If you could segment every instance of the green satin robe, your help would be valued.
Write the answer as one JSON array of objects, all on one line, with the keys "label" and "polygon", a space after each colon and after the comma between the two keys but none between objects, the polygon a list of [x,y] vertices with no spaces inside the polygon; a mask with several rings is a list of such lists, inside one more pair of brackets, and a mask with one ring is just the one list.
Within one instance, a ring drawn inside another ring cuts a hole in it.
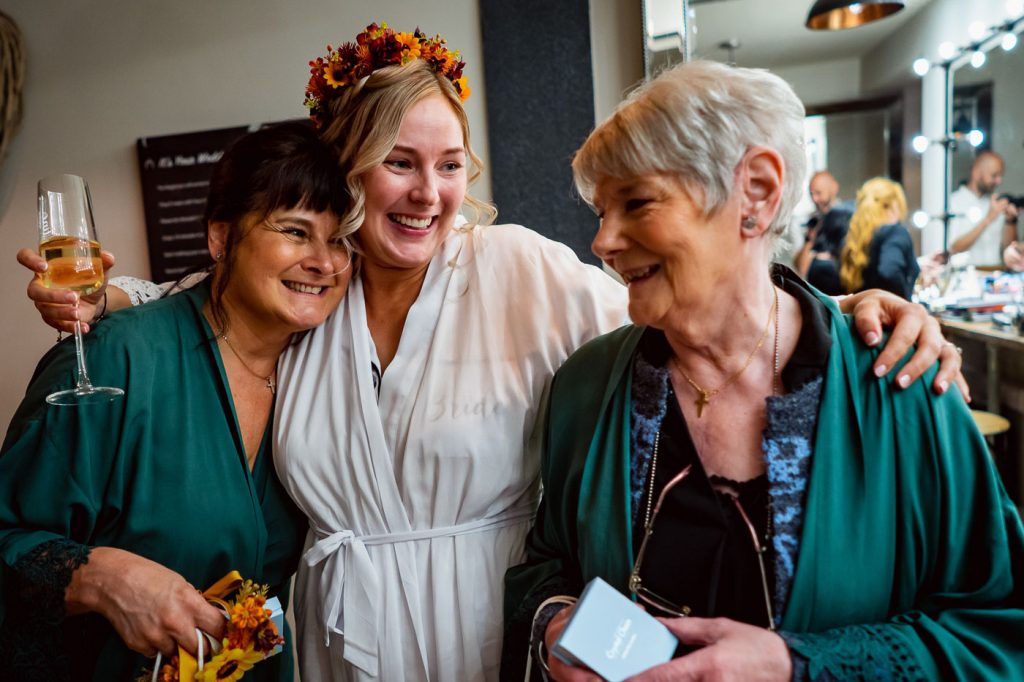
[{"label": "green satin robe", "polygon": [[[11,568],[41,543],[65,537],[83,545],[117,547],[139,554],[177,571],[196,587],[207,587],[231,570],[285,592],[301,551],[306,521],[287,497],[274,472],[270,449],[270,421],[253,471],[249,471],[227,381],[213,335],[201,312],[210,288],[205,283],[181,294],[112,315],[87,335],[85,346],[93,384],[123,387],[125,398],[109,404],[78,407],[54,407],[44,403],[48,392],[74,385],[74,341],[60,342],[43,357],[23,401],[11,423],[0,456],[0,574],[8,627],[26,614],[14,612],[11,590],[20,589]],[[150,662],[126,648],[105,620],[95,614],[64,618],[55,642],[69,656],[73,680],[132,680]],[[288,651],[256,666],[246,680],[291,680],[292,670],[290,643]],[[64,588],[50,584],[46,572],[31,578],[45,591]],[[23,645],[16,654],[47,657],[47,651],[28,652]]]},{"label": "green satin robe", "polygon": [[[823,299],[830,311],[833,345],[828,363],[805,504],[804,523],[791,593],[780,623],[791,647],[807,658],[812,679],[827,671],[837,679],[1024,680],[1024,528],[1017,510],[1007,496],[963,399],[954,390],[939,398],[931,393],[929,375],[902,391],[870,374],[876,352],[863,346],[831,300]],[[542,471],[545,496],[527,546],[528,561],[507,573],[505,608],[508,632],[521,632],[524,607],[557,590],[576,595],[584,583],[598,575],[625,593],[633,561],[629,497],[631,365],[643,329],[629,326],[593,341],[574,354],[557,374],[552,387]]]}]

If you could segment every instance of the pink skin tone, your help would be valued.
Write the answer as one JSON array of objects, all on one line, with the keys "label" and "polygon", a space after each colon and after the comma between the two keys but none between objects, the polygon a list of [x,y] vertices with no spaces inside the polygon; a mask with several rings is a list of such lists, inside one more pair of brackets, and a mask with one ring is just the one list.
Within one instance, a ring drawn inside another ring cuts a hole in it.
[{"label": "pink skin tone", "polygon": [[449,102],[437,95],[417,103],[405,114],[396,144],[382,164],[369,171],[363,179],[366,196],[365,209],[366,217],[357,235],[364,253],[367,276],[372,277],[417,273],[420,277],[452,228],[465,196],[467,184],[466,159],[462,130]]}]

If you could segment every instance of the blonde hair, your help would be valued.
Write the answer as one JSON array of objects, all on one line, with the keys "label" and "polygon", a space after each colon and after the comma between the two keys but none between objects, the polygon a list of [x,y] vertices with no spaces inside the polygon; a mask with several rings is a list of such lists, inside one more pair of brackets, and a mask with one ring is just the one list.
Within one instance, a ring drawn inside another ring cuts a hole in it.
[{"label": "blonde hair", "polygon": [[784,166],[782,195],[778,212],[769,227],[769,233],[776,242],[785,233],[793,212],[802,195],[807,168],[803,141],[804,107],[786,81],[764,70],[725,66],[717,62],[694,61],[669,69],[633,92],[587,139],[572,162],[578,192],[590,204],[597,182],[603,178],[625,179],[651,173],[668,173],[677,177],[693,200],[701,204],[704,216],[710,216],[726,204],[733,190],[736,167],[750,148],[762,144],[781,154]]},{"label": "blonde hair", "polygon": [[[441,96],[447,100],[462,129],[464,147],[469,161],[468,184],[472,184],[481,174],[483,164],[471,147],[468,120],[457,90],[447,78],[435,72],[425,61],[417,59],[403,65],[389,66],[376,70],[359,85],[348,88],[348,92],[330,101],[327,112],[327,122],[320,135],[335,151],[352,199],[351,209],[342,218],[343,230],[355,230],[362,225],[365,217],[365,193],[362,178],[367,172],[381,164],[397,143],[400,127],[407,112],[416,104],[430,97]],[[472,224],[492,222],[497,214],[495,207],[466,193],[464,202],[477,212]]]},{"label": "blonde hair", "polygon": [[871,241],[879,228],[891,223],[890,211],[895,210],[899,221],[905,220],[907,213],[907,204],[904,192],[900,184],[885,178],[877,177],[865,182],[857,194],[855,211],[852,217],[841,256],[840,279],[845,291],[852,293],[859,291],[863,286],[863,271],[869,261],[869,249]]}]

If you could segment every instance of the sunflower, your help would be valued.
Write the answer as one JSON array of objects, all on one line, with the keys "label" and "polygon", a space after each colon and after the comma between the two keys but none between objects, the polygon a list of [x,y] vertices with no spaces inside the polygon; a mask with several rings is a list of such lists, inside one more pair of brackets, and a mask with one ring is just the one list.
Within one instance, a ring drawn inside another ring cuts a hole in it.
[{"label": "sunflower", "polygon": [[402,58],[402,64],[406,63],[421,56],[421,44],[419,39],[415,34],[403,33],[395,33],[395,39],[403,53]]},{"label": "sunflower", "polygon": [[331,60],[327,62],[323,68],[323,75],[327,84],[333,88],[337,88],[346,85],[348,81],[346,70],[341,62]]},{"label": "sunflower", "polygon": [[204,669],[195,674],[195,682],[236,682],[258,662],[264,659],[263,654],[249,649],[237,649],[225,647],[221,652],[204,665]]}]

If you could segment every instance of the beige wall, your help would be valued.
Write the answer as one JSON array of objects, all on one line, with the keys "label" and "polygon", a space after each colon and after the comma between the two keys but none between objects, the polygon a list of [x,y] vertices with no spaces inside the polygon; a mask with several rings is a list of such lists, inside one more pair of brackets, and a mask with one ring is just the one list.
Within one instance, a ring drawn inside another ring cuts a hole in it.
[{"label": "beige wall", "polygon": [[812,64],[772,68],[772,71],[789,83],[806,107],[856,99],[861,96],[860,77],[860,60],[855,58],[826,61]]},{"label": "beige wall", "polygon": [[[24,123],[0,172],[0,233],[4,247],[0,257],[0,287],[5,293],[0,308],[0,374],[7,389],[0,394],[0,424],[6,429],[39,357],[55,339],[55,332],[42,324],[23,293],[29,277],[13,260],[16,247],[35,245],[35,183],[39,177],[60,171],[84,175],[91,183],[100,240],[118,256],[118,273],[149,274],[140,186],[136,165],[135,140],[141,137],[303,117],[303,89],[308,76],[308,60],[320,54],[327,44],[349,40],[364,26],[382,16],[399,28],[420,26],[429,33],[442,32],[452,46],[462,49],[474,94],[467,104],[477,150],[486,160],[486,128],[479,20],[476,0],[376,0],[371,4],[334,0],[180,0],[171,3],[152,0],[33,0],[5,5],[26,36],[28,64]],[[489,180],[485,177],[477,194],[489,197]]]}]

